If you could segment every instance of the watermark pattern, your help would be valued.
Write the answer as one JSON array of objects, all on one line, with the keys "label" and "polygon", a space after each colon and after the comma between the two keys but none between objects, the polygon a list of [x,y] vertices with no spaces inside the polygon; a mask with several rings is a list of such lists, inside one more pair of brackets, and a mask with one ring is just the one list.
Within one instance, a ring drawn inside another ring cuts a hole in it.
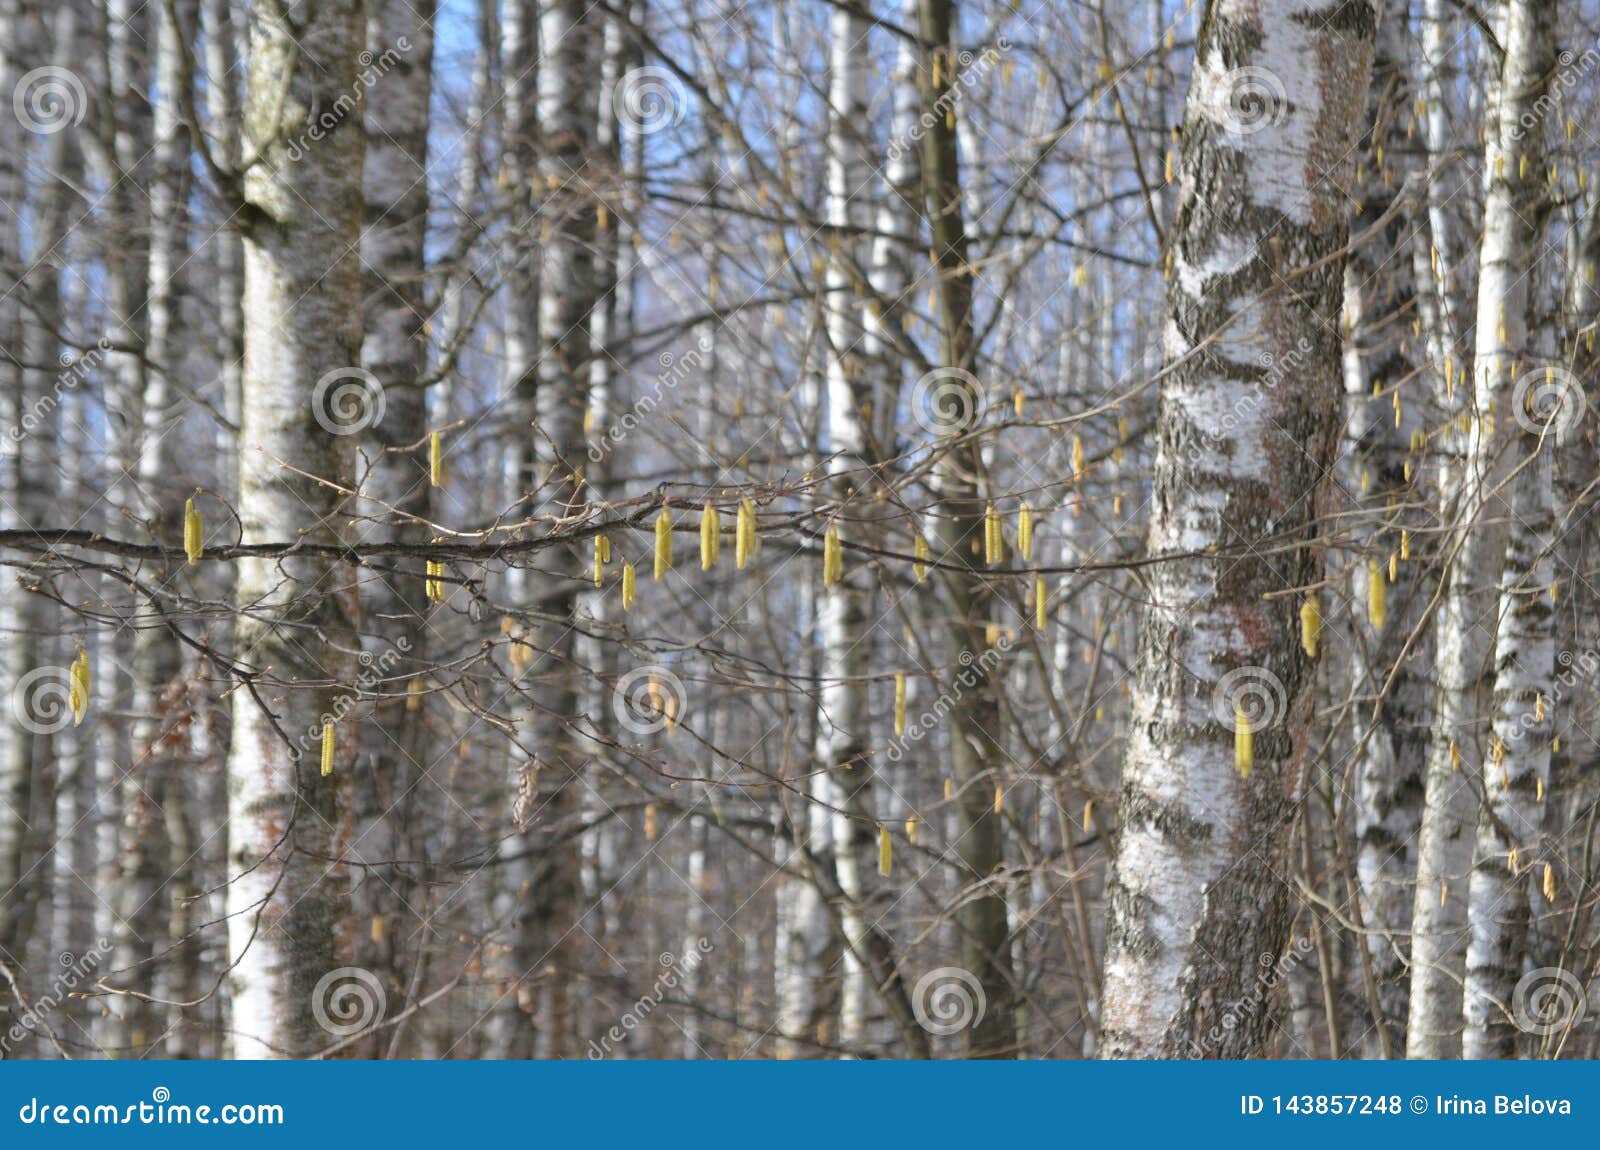
[{"label": "watermark pattern", "polygon": [[323,429],[337,436],[356,435],[381,422],[386,408],[385,390],[374,374],[360,367],[337,368],[324,374],[314,386],[311,403],[314,418]]},{"label": "watermark pattern", "polygon": [[1543,967],[1528,972],[1517,983],[1512,996],[1513,1017],[1518,1028],[1527,1033],[1541,1037],[1562,1033],[1581,1022],[1588,1010],[1587,993],[1583,984],[1572,972],[1556,967]]},{"label": "watermark pattern", "polygon": [[1247,666],[1225,673],[1212,690],[1212,706],[1215,719],[1230,731],[1237,731],[1241,715],[1253,733],[1272,728],[1285,717],[1287,710],[1287,692],[1282,682],[1271,670],[1258,666]]},{"label": "watermark pattern", "polygon": [[279,1104],[228,1103],[219,1105],[171,1103],[171,1090],[163,1086],[156,1086],[148,1099],[122,1106],[103,1103],[53,1103],[32,1097],[18,1109],[18,1118],[25,1125],[102,1126],[154,1125],[163,1126],[216,1125],[285,1125],[284,1107]]},{"label": "watermark pattern", "polygon": [[1544,121],[1561,103],[1565,94],[1600,65],[1600,49],[1590,48],[1578,57],[1571,49],[1563,49],[1558,56],[1558,65],[1545,90],[1521,116],[1511,132],[1512,138],[1519,141]]},{"label": "watermark pattern", "polygon": [[400,64],[404,54],[411,52],[412,44],[407,36],[399,36],[394,45],[375,57],[372,52],[363,50],[357,58],[361,70],[352,86],[306,122],[298,135],[285,143],[286,153],[291,162],[299,162],[315,144],[323,140],[352,115],[358,112],[368,92],[385,76]]},{"label": "watermark pattern", "polygon": [[1221,118],[1222,125],[1230,132],[1241,135],[1251,135],[1282,123],[1288,112],[1287,90],[1282,80],[1271,70],[1254,66],[1246,66],[1229,71],[1222,76],[1221,83],[1225,96]]},{"label": "watermark pattern", "polygon": [[908,749],[942,724],[945,718],[966,693],[991,678],[1014,643],[1011,632],[1002,631],[994,644],[975,657],[970,650],[963,650],[958,660],[960,667],[932,705],[906,721],[904,732],[891,742],[884,753],[890,762],[899,763]]},{"label": "watermark pattern", "polygon": [[917,980],[912,995],[913,1013],[919,1025],[935,1036],[949,1036],[977,1026],[986,1014],[986,996],[978,979],[973,973],[961,967],[947,966],[928,971]]},{"label": "watermark pattern", "polygon": [[14,115],[23,128],[31,133],[49,135],[82,123],[87,113],[88,101],[85,85],[77,74],[68,69],[53,65],[36,68],[23,75],[14,87],[12,95]]},{"label": "watermark pattern", "polygon": [[666,999],[667,995],[681,985],[683,978],[695,972],[714,948],[708,937],[700,937],[681,959],[670,951],[661,953],[658,960],[662,970],[655,980],[649,992],[637,1000],[603,1036],[599,1042],[590,1040],[587,1056],[591,1061],[607,1058],[617,1046],[632,1035]]},{"label": "watermark pattern", "polygon": [[931,108],[924,110],[915,122],[906,129],[903,135],[892,138],[887,147],[886,156],[889,162],[899,162],[908,150],[918,149],[927,132],[940,122],[946,121],[965,100],[967,91],[982,81],[1013,46],[1005,35],[1000,35],[994,43],[976,53],[963,49],[953,57],[956,68],[950,84],[938,97]]},{"label": "watermark pattern", "polygon": [[12,711],[17,721],[23,728],[36,735],[50,735],[63,730],[73,719],[70,701],[70,673],[68,668],[57,666],[43,666],[27,672],[17,681],[12,694]]},{"label": "watermark pattern", "polygon": [[630,670],[620,677],[613,691],[613,709],[617,719],[623,727],[638,734],[652,734],[681,721],[687,705],[687,694],[682,681],[668,669],[656,664]]},{"label": "watermark pattern", "polygon": [[1219,1046],[1228,1034],[1237,1029],[1241,1023],[1265,1010],[1270,1004],[1272,993],[1315,949],[1310,937],[1301,937],[1294,940],[1282,956],[1264,952],[1258,956],[1259,969],[1255,981],[1246,994],[1227,1005],[1216,1024],[1196,1039],[1189,1040],[1193,1057],[1202,1057]]},{"label": "watermark pattern", "polygon": [[69,952],[62,953],[58,959],[60,970],[56,972],[47,990],[42,994],[35,996],[15,1018],[8,1030],[0,1038],[0,1054],[9,1055],[16,1043],[38,1032],[45,1019],[59,1007],[80,986],[88,981],[93,972],[112,951],[112,943],[108,938],[102,937],[97,939],[87,954],[76,956]]},{"label": "watermark pattern", "polygon": [[377,655],[367,651],[361,651],[356,658],[361,669],[356,676],[353,691],[342,692],[335,697],[329,709],[320,715],[317,722],[307,727],[297,741],[299,753],[304,754],[321,744],[324,726],[341,724],[356,709],[364,695],[370,694],[412,647],[410,640],[403,636],[397,638],[394,645]]},{"label": "watermark pattern", "polygon": [[702,333],[694,346],[679,357],[670,352],[661,353],[658,362],[661,368],[653,388],[642,396],[607,429],[587,450],[590,461],[599,464],[636,429],[661,403],[666,393],[673,391],[704,366],[706,357],[714,346],[709,333]]},{"label": "watermark pattern", "polygon": [[1557,445],[1565,445],[1574,439],[1587,410],[1587,401],[1582,384],[1574,374],[1557,365],[1551,364],[1530,370],[1519,377],[1514,386],[1511,402],[1514,416],[1519,427],[1532,434],[1545,434],[1553,430]]},{"label": "watermark pattern", "polygon": [[49,393],[38,397],[28,409],[22,412],[17,423],[7,431],[12,442],[19,442],[37,429],[60,405],[63,393],[76,391],[85,381],[91,372],[111,350],[111,343],[103,338],[81,355],[63,351],[59,360],[61,368]]},{"label": "watermark pattern", "polygon": [[941,367],[925,373],[913,386],[910,397],[913,419],[926,431],[936,436],[963,435],[977,424],[980,415],[981,388],[977,379],[971,372],[955,367]]},{"label": "watermark pattern", "polygon": [[614,84],[610,99],[613,112],[622,124],[636,133],[646,135],[677,127],[685,118],[689,101],[687,91],[674,73],[667,69],[652,65],[643,65],[631,69]]},{"label": "watermark pattern", "polygon": [[317,1024],[331,1035],[341,1038],[359,1034],[373,1026],[383,1018],[387,1004],[386,992],[379,976],[364,968],[351,966],[334,969],[321,976],[313,991],[312,1011]]}]

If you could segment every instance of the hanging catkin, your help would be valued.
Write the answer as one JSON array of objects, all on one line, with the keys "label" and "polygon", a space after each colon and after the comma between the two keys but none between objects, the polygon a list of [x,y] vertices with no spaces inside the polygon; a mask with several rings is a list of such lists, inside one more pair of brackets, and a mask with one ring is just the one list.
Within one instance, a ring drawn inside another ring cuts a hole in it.
[{"label": "hanging catkin", "polygon": [[445,585],[441,578],[445,572],[445,566],[443,562],[438,560],[428,560],[426,564],[426,574],[425,591],[427,599],[432,602],[438,603],[443,601],[445,597]]},{"label": "hanging catkin", "polygon": [[664,506],[656,521],[655,529],[654,577],[657,581],[661,580],[672,565],[672,522],[668,509]]},{"label": "hanging catkin", "polygon": [[720,558],[720,515],[713,503],[707,502],[702,511],[700,526],[700,555],[702,571],[708,571],[714,567]]},{"label": "hanging catkin", "polygon": [[1048,624],[1048,591],[1045,578],[1041,575],[1035,577],[1034,593],[1035,607],[1035,629],[1041,632],[1046,631]]},{"label": "hanging catkin", "polygon": [[886,825],[880,825],[879,832],[878,870],[880,875],[884,877],[890,877],[892,866],[892,841],[890,833]]},{"label": "hanging catkin", "polygon": [[69,670],[69,702],[73,715],[74,726],[80,725],[86,715],[89,704],[91,687],[89,662],[86,649],[80,648]]},{"label": "hanging catkin", "polygon": [[1253,769],[1253,730],[1248,717],[1242,709],[1236,709],[1235,718],[1235,743],[1236,769],[1242,778],[1249,778]]},{"label": "hanging catkin", "polygon": [[429,454],[430,485],[437,488],[443,486],[442,445],[442,434],[438,431],[433,431],[430,435]]},{"label": "hanging catkin", "polygon": [[627,561],[623,568],[621,583],[621,592],[622,604],[624,611],[630,610],[634,602],[636,582],[636,570],[633,563]]},{"label": "hanging catkin", "polygon": [[754,553],[756,541],[756,520],[754,504],[748,499],[743,499],[739,506],[736,522],[736,567],[742,571]]},{"label": "hanging catkin", "polygon": [[843,562],[841,541],[836,528],[830,525],[824,537],[823,576],[824,588],[830,587],[843,579]]},{"label": "hanging catkin", "polygon": [[897,736],[903,735],[906,727],[906,699],[907,683],[905,674],[897,672],[894,677],[894,731]]},{"label": "hanging catkin", "polygon": [[1386,586],[1382,573],[1376,560],[1369,560],[1367,585],[1369,622],[1375,631],[1381,632],[1384,628],[1386,608]]},{"label": "hanging catkin", "polygon": [[321,776],[326,777],[332,774],[334,767],[335,745],[335,734],[334,725],[330,722],[324,722],[322,727],[321,740]]},{"label": "hanging catkin", "polygon": [[189,498],[186,502],[184,517],[184,546],[188,564],[192,565],[198,562],[203,554],[203,521],[193,498]]},{"label": "hanging catkin", "polygon": [[1033,518],[1031,510],[1027,503],[1023,502],[1019,508],[1018,519],[1018,551],[1025,562],[1031,560],[1033,537]]},{"label": "hanging catkin", "polygon": [[987,505],[984,520],[984,557],[986,565],[992,567],[1003,563],[1002,527],[999,513],[992,502]]},{"label": "hanging catkin", "polygon": [[929,558],[930,550],[926,540],[919,531],[914,537],[913,546],[913,570],[916,581],[920,583],[926,579],[927,573],[927,567],[924,561]]},{"label": "hanging catkin", "polygon": [[1318,651],[1322,620],[1319,598],[1314,594],[1307,597],[1300,610],[1301,632],[1302,645],[1308,657],[1315,658]]}]

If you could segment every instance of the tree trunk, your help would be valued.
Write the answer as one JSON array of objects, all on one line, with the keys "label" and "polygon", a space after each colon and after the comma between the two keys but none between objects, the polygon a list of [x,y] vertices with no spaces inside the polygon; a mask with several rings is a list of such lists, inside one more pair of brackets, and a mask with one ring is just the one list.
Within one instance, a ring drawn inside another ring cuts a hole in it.
[{"label": "tree trunk", "polygon": [[[376,390],[359,373],[362,321],[359,253],[364,145],[356,64],[367,31],[361,0],[322,0],[292,8],[271,0],[254,9],[244,137],[245,156],[261,156],[245,174],[245,358],[239,513],[245,542],[291,539],[334,545],[345,535],[341,495],[316,478],[350,483],[350,436],[378,417]],[[334,975],[350,955],[343,919],[349,905],[342,865],[355,724],[348,716],[354,695],[358,647],[350,569],[307,557],[239,561],[236,647],[250,680],[235,696],[229,775],[230,884],[227,892],[235,1055],[242,1057],[305,1055],[335,1040],[327,1024],[346,1025],[347,985]],[[325,724],[336,742],[331,774],[318,771]],[[331,118],[335,126],[313,136]]]},{"label": "tree trunk", "polygon": [[[1109,895],[1103,1054],[1109,1057],[1246,1057],[1260,1053],[1271,1012],[1234,1010],[1255,991],[1256,968],[1237,957],[1282,954],[1291,922],[1286,847],[1301,788],[1314,663],[1301,648],[1299,607],[1323,572],[1316,540],[1320,486],[1338,448],[1338,326],[1347,225],[1344,194],[1364,107],[1376,20],[1371,4],[1218,0],[1207,9],[1187,104],[1165,353],[1169,367],[1159,411],[1149,554],[1178,555],[1150,569],[1120,807],[1121,836]],[[1237,730],[1243,719],[1252,733],[1248,758]]]}]

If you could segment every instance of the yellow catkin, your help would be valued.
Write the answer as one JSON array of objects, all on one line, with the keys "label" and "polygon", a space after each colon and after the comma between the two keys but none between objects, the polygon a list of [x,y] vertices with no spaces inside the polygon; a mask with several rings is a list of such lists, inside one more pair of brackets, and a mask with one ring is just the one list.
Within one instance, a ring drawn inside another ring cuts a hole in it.
[{"label": "yellow catkin", "polygon": [[920,583],[926,579],[927,573],[927,567],[925,561],[929,556],[930,552],[928,542],[919,532],[913,539],[913,570],[916,581]]},{"label": "yellow catkin", "polygon": [[1316,595],[1309,595],[1301,606],[1300,613],[1302,646],[1308,657],[1315,658],[1318,652],[1322,620],[1320,605],[1320,601]]},{"label": "yellow catkin", "polygon": [[421,677],[415,676],[408,682],[405,706],[406,711],[414,713],[420,711],[423,705],[424,683]]},{"label": "yellow catkin", "polygon": [[192,497],[186,501],[184,517],[184,546],[188,564],[193,565],[199,561],[203,553],[203,521]]},{"label": "yellow catkin", "polygon": [[1086,465],[1084,448],[1081,436],[1075,435],[1072,440],[1071,455],[1074,479],[1081,479],[1084,474]]},{"label": "yellow catkin", "polygon": [[332,774],[334,767],[334,760],[336,743],[333,723],[325,722],[322,727],[321,746],[321,776],[326,777]]},{"label": "yellow catkin", "polygon": [[1013,394],[1013,407],[1015,415],[1020,418],[1023,415],[1025,407],[1025,394],[1021,388],[1015,388]]},{"label": "yellow catkin", "polygon": [[381,915],[375,915],[371,917],[369,928],[369,937],[374,944],[383,944],[386,932],[386,918]]},{"label": "yellow catkin", "polygon": [[1004,793],[1002,785],[997,783],[994,790],[993,811],[997,815],[1003,812]]},{"label": "yellow catkin", "polygon": [[907,682],[905,673],[896,673],[894,677],[894,731],[897,736],[903,735],[906,727],[906,704]]},{"label": "yellow catkin", "polygon": [[1401,536],[1399,556],[1403,560],[1409,560],[1411,557],[1411,542],[1409,530],[1403,528],[1401,531]]},{"label": "yellow catkin", "polygon": [[1454,739],[1449,742],[1449,752],[1450,764],[1452,773],[1459,771],[1462,763],[1462,757],[1459,745]]},{"label": "yellow catkin", "polygon": [[427,599],[431,602],[442,602],[445,597],[445,585],[441,578],[445,572],[445,566],[442,561],[434,560],[428,560],[426,566],[426,573],[425,590]]},{"label": "yellow catkin", "polygon": [[647,841],[654,841],[657,829],[656,823],[657,809],[655,804],[648,804],[645,809],[645,821],[644,830]]},{"label": "yellow catkin", "polygon": [[1384,628],[1386,609],[1386,585],[1376,560],[1370,560],[1368,566],[1367,592],[1368,601],[1367,605],[1369,622],[1374,630],[1381,632]]},{"label": "yellow catkin", "polygon": [[624,611],[630,610],[634,602],[636,583],[636,570],[634,564],[630,562],[624,564],[621,582],[621,591],[622,603]]},{"label": "yellow catkin", "polygon": [[984,518],[983,552],[985,564],[992,567],[1001,562],[998,540],[1000,523],[999,515],[992,501],[986,508]]},{"label": "yellow catkin", "polygon": [[1398,580],[1398,567],[1399,557],[1397,552],[1390,554],[1388,565],[1388,581],[1392,583]]},{"label": "yellow catkin", "polygon": [[878,856],[878,866],[879,874],[884,877],[890,877],[892,866],[892,839],[887,826],[881,825],[879,829]]},{"label": "yellow catkin", "polygon": [[439,431],[434,431],[430,434],[429,455],[430,485],[434,487],[439,487],[443,486],[442,436]]},{"label": "yellow catkin", "polygon": [[749,499],[741,500],[736,519],[736,565],[738,569],[743,570],[754,553],[756,540],[756,518],[754,505]]},{"label": "yellow catkin", "polygon": [[660,581],[672,565],[672,522],[668,509],[664,506],[656,521],[655,530],[654,580]]},{"label": "yellow catkin", "polygon": [[1544,863],[1541,890],[1546,901],[1553,901],[1556,897],[1556,886],[1553,866],[1549,863]]},{"label": "yellow catkin", "polygon": [[1511,874],[1516,875],[1518,871],[1520,856],[1519,848],[1512,846],[1508,852],[1507,859],[1507,866],[1508,870]]},{"label": "yellow catkin", "polygon": [[1091,798],[1086,800],[1083,808],[1082,823],[1084,829],[1086,833],[1093,833],[1095,828],[1094,817],[1094,800]]},{"label": "yellow catkin", "polygon": [[916,844],[917,833],[919,821],[915,815],[906,817],[904,826],[908,844],[912,845]]},{"label": "yellow catkin", "polygon": [[824,538],[823,575],[824,587],[830,587],[843,578],[843,563],[841,542],[836,527],[829,526]]},{"label": "yellow catkin", "polygon": [[708,502],[703,507],[700,524],[700,555],[702,571],[707,571],[716,565],[720,557],[720,516],[715,506]]},{"label": "yellow catkin", "polygon": [[1253,730],[1247,715],[1241,710],[1236,710],[1235,749],[1236,768],[1241,777],[1249,778],[1253,769]]},{"label": "yellow catkin", "polygon": [[604,564],[609,564],[612,560],[612,552],[611,543],[609,536],[603,535],[596,536],[596,544],[600,560]]},{"label": "yellow catkin", "polygon": [[1033,540],[1033,518],[1031,510],[1027,503],[1023,502],[1019,508],[1017,544],[1018,550],[1023,560],[1027,561],[1031,559]]},{"label": "yellow catkin", "polygon": [[596,536],[594,540],[593,557],[593,582],[596,587],[601,587],[603,583],[605,557],[604,557],[603,536]]},{"label": "yellow catkin", "polygon": [[1048,628],[1048,591],[1046,582],[1043,576],[1036,576],[1034,589],[1035,611],[1035,629],[1042,632]]},{"label": "yellow catkin", "polygon": [[952,778],[946,777],[943,786],[943,796],[945,801],[949,801],[953,798],[954,790]]},{"label": "yellow catkin", "polygon": [[1559,602],[1560,584],[1559,580],[1553,580],[1550,587],[1550,595],[1552,603]]},{"label": "yellow catkin", "polygon": [[1534,713],[1535,721],[1540,722],[1544,721],[1546,714],[1545,699],[1542,693],[1537,693],[1535,700],[1535,709]]},{"label": "yellow catkin", "polygon": [[69,702],[73,715],[74,725],[80,725],[87,713],[91,690],[89,661],[86,649],[80,649],[69,670]]}]

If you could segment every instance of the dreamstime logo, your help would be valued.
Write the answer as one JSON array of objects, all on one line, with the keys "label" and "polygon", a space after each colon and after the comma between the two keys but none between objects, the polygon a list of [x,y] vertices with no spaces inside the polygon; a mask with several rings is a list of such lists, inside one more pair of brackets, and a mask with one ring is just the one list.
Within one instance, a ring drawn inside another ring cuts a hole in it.
[{"label": "dreamstime logo", "polygon": [[636,429],[660,404],[666,392],[672,391],[702,367],[713,346],[710,333],[702,333],[693,347],[680,356],[668,351],[662,352],[658,359],[660,370],[653,389],[641,397],[609,427],[599,439],[588,446],[588,456],[592,462],[599,464]]},{"label": "dreamstime logo", "polygon": [[966,969],[952,966],[932,969],[918,979],[912,994],[913,1013],[919,1025],[934,1035],[947,1036],[978,1026],[986,1012],[986,997],[978,978]]},{"label": "dreamstime logo", "polygon": [[362,69],[349,89],[341,92],[323,107],[313,119],[308,119],[297,137],[286,141],[285,147],[288,158],[294,163],[303,159],[312,145],[325,139],[343,122],[358,111],[365,99],[365,95],[385,76],[401,63],[402,54],[411,52],[412,44],[407,36],[399,36],[393,46],[375,57],[371,51],[363,50],[356,59]]},{"label": "dreamstime logo", "polygon": [[317,721],[308,726],[298,740],[299,752],[305,753],[322,742],[324,727],[342,723],[357,707],[363,695],[372,694],[405,653],[411,653],[412,645],[408,638],[400,636],[393,646],[376,655],[367,651],[359,652],[357,659],[360,669],[353,684],[354,691],[342,692],[334,698],[329,709],[321,714]]},{"label": "dreamstime logo", "polygon": [[324,974],[313,989],[312,1011],[317,1023],[330,1034],[342,1038],[358,1034],[370,1028],[383,1017],[386,1007],[386,995],[381,980],[371,971],[358,967],[341,967]]},{"label": "dreamstime logo", "polygon": [[1527,432],[1541,435],[1553,430],[1558,445],[1565,445],[1573,439],[1586,413],[1587,402],[1581,382],[1570,372],[1556,365],[1548,365],[1525,372],[1515,383],[1512,398],[1512,407],[1517,424]]},{"label": "dreamstime logo", "polygon": [[83,121],[87,112],[87,94],[84,84],[74,72],[58,66],[44,66],[30,71],[21,77],[13,91],[13,111],[18,121],[27,131],[38,134],[53,134]]},{"label": "dreamstime logo", "polygon": [[955,69],[949,85],[938,94],[932,107],[925,110],[901,137],[892,138],[885,153],[890,162],[898,162],[908,150],[915,150],[928,131],[940,122],[947,122],[956,109],[964,102],[967,92],[983,80],[1001,60],[1002,55],[1010,51],[1012,44],[1006,36],[1000,35],[993,44],[976,53],[963,49],[954,56]]},{"label": "dreamstime logo", "polygon": [[92,371],[112,349],[110,341],[102,337],[95,346],[79,354],[69,351],[62,352],[58,361],[61,368],[50,391],[37,397],[29,409],[22,411],[18,422],[7,431],[12,442],[19,442],[38,428],[41,423],[61,405],[63,392],[75,392],[84,382]]},{"label": "dreamstime logo", "polygon": [[1600,50],[1591,47],[1580,56],[1576,56],[1571,49],[1564,49],[1559,53],[1557,69],[1551,77],[1545,91],[1520,116],[1511,133],[1513,138],[1520,141],[1559,106],[1566,93],[1600,64]]},{"label": "dreamstime logo", "polygon": [[1258,956],[1259,973],[1249,991],[1226,1007],[1218,1022],[1196,1040],[1191,1040],[1192,1054],[1200,1057],[1220,1045],[1228,1034],[1237,1029],[1243,1021],[1266,1010],[1271,1003],[1273,990],[1314,951],[1312,940],[1304,936],[1294,940],[1289,950],[1280,955],[1264,952]]},{"label": "dreamstime logo", "polygon": [[9,1054],[17,1042],[39,1030],[45,1018],[56,1010],[80,985],[84,984],[103,959],[112,953],[112,943],[108,938],[102,937],[95,941],[89,952],[81,956],[76,956],[70,952],[64,952],[57,957],[61,969],[55,973],[47,990],[43,993],[35,996],[20,1013],[15,1014],[11,1026],[0,1038],[0,1053]]},{"label": "dreamstime logo", "polygon": [[354,435],[380,423],[385,412],[386,401],[383,387],[372,373],[359,367],[337,368],[324,374],[315,384],[311,402],[313,414],[318,424],[329,433],[340,436]]},{"label": "dreamstime logo", "polygon": [[948,684],[933,703],[907,722],[903,733],[890,743],[884,754],[889,762],[898,763],[904,756],[908,747],[935,730],[966,693],[992,677],[1015,641],[1010,631],[1002,631],[994,644],[975,657],[970,650],[962,649],[958,661],[961,667],[949,680]]},{"label": "dreamstime logo", "polygon": [[1226,673],[1217,683],[1212,694],[1213,712],[1218,722],[1230,731],[1237,731],[1241,715],[1253,732],[1261,732],[1274,726],[1283,719],[1287,711],[1287,695],[1282,681],[1267,668],[1256,666],[1246,666]]},{"label": "dreamstime logo", "polygon": [[612,108],[618,120],[633,131],[645,135],[675,127],[683,121],[687,112],[688,96],[682,84],[670,70],[652,65],[631,68],[615,85],[611,94]]},{"label": "dreamstime logo", "polygon": [[1283,122],[1288,110],[1287,91],[1282,81],[1275,73],[1263,68],[1252,66],[1229,70],[1220,78],[1225,94],[1220,123],[1229,131],[1242,135],[1250,135]]},{"label": "dreamstime logo", "polygon": [[613,693],[613,711],[624,728],[639,734],[652,734],[682,720],[688,698],[683,683],[675,674],[661,666],[646,666],[629,671],[619,678]]},{"label": "dreamstime logo", "polygon": [[19,724],[35,735],[49,735],[63,730],[72,720],[70,701],[70,676],[68,668],[56,666],[43,666],[28,672],[19,679],[12,693],[12,710]]},{"label": "dreamstime logo", "polygon": [[932,370],[920,377],[913,386],[910,400],[914,419],[925,430],[937,436],[960,435],[971,429],[980,415],[981,389],[978,379],[970,372],[957,367],[944,367]]},{"label": "dreamstime logo", "polygon": [[663,952],[658,959],[662,971],[655,980],[649,992],[638,999],[602,1037],[600,1042],[590,1041],[587,1057],[591,1060],[603,1059],[645,1021],[665,1000],[668,992],[677,989],[685,978],[694,975],[714,947],[708,938],[700,937],[694,941],[687,953],[680,957],[669,951]]},{"label": "dreamstime logo", "polygon": [[1586,991],[1581,981],[1571,972],[1555,967],[1542,967],[1525,974],[1517,983],[1512,996],[1513,1017],[1520,1030],[1541,1037],[1564,1032],[1581,1022],[1588,1008]]}]

